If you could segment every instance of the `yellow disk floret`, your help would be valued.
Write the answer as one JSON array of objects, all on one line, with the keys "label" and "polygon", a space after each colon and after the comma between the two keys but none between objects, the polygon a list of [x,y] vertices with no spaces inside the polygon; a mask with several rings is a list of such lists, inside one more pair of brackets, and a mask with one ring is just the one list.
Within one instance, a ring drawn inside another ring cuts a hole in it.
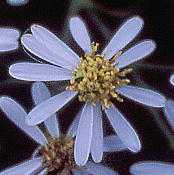
[{"label": "yellow disk floret", "polygon": [[95,107],[96,103],[100,102],[104,110],[104,107],[108,108],[113,105],[111,101],[111,98],[115,98],[120,102],[124,101],[123,100],[115,90],[118,86],[119,87],[126,85],[130,82],[129,80],[124,78],[128,73],[132,71],[132,69],[125,69],[122,71],[115,67],[119,63],[113,64],[118,56],[120,56],[122,52],[121,51],[116,54],[113,58],[109,60],[105,60],[104,58],[106,54],[102,55],[98,55],[96,54],[97,48],[99,44],[98,43],[96,44],[92,43],[91,48],[92,46],[92,53],[85,53],[85,57],[84,58],[80,58],[80,62],[81,62],[76,69],[72,71],[74,75],[72,79],[70,81],[71,85],[67,87],[67,89],[79,92],[78,99],[79,97],[79,101],[90,102],[91,102]]}]

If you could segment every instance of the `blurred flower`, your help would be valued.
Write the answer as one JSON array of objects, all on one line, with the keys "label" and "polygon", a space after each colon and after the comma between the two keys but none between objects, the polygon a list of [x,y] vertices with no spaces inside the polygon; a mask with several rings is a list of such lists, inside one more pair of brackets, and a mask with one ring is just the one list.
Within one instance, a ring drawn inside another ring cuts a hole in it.
[{"label": "blurred flower", "polygon": [[[172,100],[167,100],[164,108],[164,113],[166,117],[166,119],[167,119],[169,123],[173,130],[174,128],[174,101]],[[174,76],[173,74],[170,78],[170,82],[173,86],[174,84]]]},{"label": "blurred flower", "polygon": [[21,41],[26,50],[52,64],[38,63],[30,63],[26,62],[14,64],[10,66],[9,71],[10,75],[18,79],[30,81],[53,81],[70,80],[71,85],[67,87],[67,90],[50,98],[37,106],[30,112],[26,118],[26,123],[30,125],[38,124],[46,119],[61,108],[78,94],[79,101],[83,101],[86,102],[82,110],[78,115],[73,126],[78,127],[76,135],[75,146],[75,159],[78,165],[84,165],[88,159],[89,153],[97,151],[92,156],[95,162],[100,162],[102,158],[103,133],[102,124],[102,117],[101,107],[105,112],[112,126],[124,144],[133,152],[138,152],[141,148],[141,144],[135,131],[129,123],[110,100],[114,97],[118,102],[122,102],[123,100],[120,96],[120,94],[142,104],[153,107],[164,107],[166,99],[163,96],[156,92],[148,89],[126,85],[131,81],[123,77],[133,70],[127,68],[120,71],[120,69],[130,64],[143,58],[151,53],[156,47],[155,43],[151,40],[145,40],[140,42],[123,53],[121,50],[130,42],[134,39],[141,30],[143,25],[143,20],[139,17],[133,17],[126,21],[119,29],[101,54],[96,54],[98,47],[98,43],[91,43],[88,33],[84,24],[79,17],[70,18],[70,30],[75,40],[84,51],[85,53],[83,58],[79,58],[76,53],[52,33],[48,30],[38,25],[32,25],[31,30],[32,34],[26,34],[22,36]]},{"label": "blurred flower", "polygon": [[[0,175],[10,175],[8,174],[18,175],[20,174],[27,175],[31,173],[36,173],[40,175],[45,173],[49,171],[54,171],[61,174],[65,173],[69,174],[69,171],[72,171],[74,175],[84,175],[84,174],[88,175],[93,174],[114,175],[118,175],[117,173],[103,166],[95,164],[88,162],[86,163],[85,167],[79,167],[75,164],[73,152],[74,142],[72,135],[74,131],[66,136],[59,133],[59,127],[57,119],[55,114],[45,121],[44,123],[46,127],[49,132],[50,136],[45,137],[45,136],[37,126],[29,126],[25,124],[25,118],[27,114],[23,108],[16,102],[12,99],[4,96],[0,98],[0,107],[10,120],[14,123],[36,142],[41,145],[34,153],[32,159],[12,168],[6,170],[0,173]],[[35,104],[38,104],[51,96],[47,88],[44,84],[40,82],[35,82],[32,87],[32,94]],[[126,147],[117,136],[110,136],[104,138],[104,146],[103,148],[104,152],[110,152],[124,150],[126,149]]]},{"label": "blurred flower", "polygon": [[148,161],[146,162],[139,162],[132,165],[130,169],[130,173],[133,175],[173,175],[174,173],[174,165],[161,162],[157,162],[153,161],[152,162]]},{"label": "blurred flower", "polygon": [[7,3],[12,6],[20,6],[25,5],[30,1],[28,0],[7,0]]},{"label": "blurred flower", "polygon": [[18,48],[18,41],[20,34],[20,33],[17,29],[9,28],[0,28],[0,52],[4,52],[14,50]]},{"label": "blurred flower", "polygon": [[174,76],[173,74],[170,78],[170,82],[173,86],[174,84]]}]

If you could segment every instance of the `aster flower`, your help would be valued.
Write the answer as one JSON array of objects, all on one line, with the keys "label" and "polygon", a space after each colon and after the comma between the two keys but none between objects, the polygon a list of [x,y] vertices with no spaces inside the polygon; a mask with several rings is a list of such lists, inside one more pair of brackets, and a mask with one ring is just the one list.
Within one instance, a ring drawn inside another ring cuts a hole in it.
[{"label": "aster flower", "polygon": [[174,173],[174,165],[167,163],[151,161],[146,161],[148,162],[139,162],[132,165],[130,169],[130,173],[133,175],[173,175]]},{"label": "aster flower", "polygon": [[[126,74],[130,73],[132,70],[127,68],[122,70],[119,70],[126,66],[147,56],[155,49],[156,45],[152,40],[145,40],[140,42],[126,51],[122,53],[123,48],[136,37],[141,30],[143,25],[143,20],[139,17],[133,17],[126,21],[118,30],[101,54],[97,54],[98,44],[93,43],[92,44],[84,24],[79,17],[70,18],[70,30],[75,40],[83,50],[85,52],[84,57],[79,58],[76,53],[52,33],[45,28],[39,25],[32,25],[31,30],[32,34],[26,34],[22,36],[21,41],[23,45],[28,51],[51,64],[43,63],[30,63],[26,62],[14,64],[10,66],[9,71],[10,75],[17,79],[31,81],[53,81],[70,80],[70,86],[68,86],[66,91],[52,97],[37,106],[30,112],[26,118],[26,123],[30,125],[38,124],[46,119],[61,108],[77,95],[79,100],[86,102],[82,110],[74,121],[72,128],[78,125],[75,143],[75,160],[78,165],[84,165],[88,159],[89,153],[96,152],[92,156],[95,162],[101,162],[103,150],[102,115],[101,108],[104,110],[112,126],[122,141],[130,151],[137,152],[141,149],[141,143],[134,129],[114,105],[111,100],[114,98],[119,102],[123,101],[120,94],[144,105],[157,108],[164,107],[166,99],[163,96],[156,92],[148,89],[126,85],[131,81],[125,78]],[[95,145],[99,145],[96,149]]]},{"label": "aster flower", "polygon": [[4,52],[14,50],[18,48],[18,41],[20,34],[20,33],[17,29],[9,28],[0,28],[0,52]]},{"label": "aster flower", "polygon": [[[40,145],[38,149],[34,152],[32,159],[29,160],[14,167],[1,172],[0,175],[12,175],[10,174],[17,175],[21,174],[23,175],[34,174],[41,175],[53,170],[57,173],[63,174],[64,173],[68,175],[70,170],[74,175],[82,175],[86,174],[87,175],[94,174],[117,175],[117,173],[101,165],[99,165],[89,162],[83,167],[78,167],[75,163],[73,153],[74,140],[71,134],[66,136],[60,134],[58,122],[55,114],[45,121],[44,123],[48,131],[50,136],[45,136],[37,126],[29,126],[25,124],[25,118],[27,114],[23,108],[16,102],[12,99],[4,96],[0,98],[0,107],[10,120],[13,122],[29,136]],[[46,86],[42,82],[38,82],[33,84],[32,89],[32,96],[35,103],[36,104],[40,103],[44,100],[50,97],[50,94]],[[124,150],[126,149],[126,147],[117,136],[109,136],[104,138],[104,152],[110,152]]]},{"label": "aster flower", "polygon": [[20,6],[25,5],[30,1],[28,0],[6,0],[9,5],[14,6]]}]

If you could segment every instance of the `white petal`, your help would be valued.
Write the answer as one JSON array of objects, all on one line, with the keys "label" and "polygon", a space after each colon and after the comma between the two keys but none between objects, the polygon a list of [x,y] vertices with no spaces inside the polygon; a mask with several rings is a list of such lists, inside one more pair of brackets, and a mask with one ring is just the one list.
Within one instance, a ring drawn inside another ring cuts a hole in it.
[{"label": "white petal", "polygon": [[33,125],[38,124],[42,122],[48,118],[56,112],[72,99],[77,93],[77,92],[72,91],[69,90],[65,91],[52,97],[38,105],[27,115],[26,119],[26,123],[29,125]]},{"label": "white petal", "polygon": [[35,159],[34,159],[27,161],[12,168],[6,170],[0,173],[0,175],[28,175],[34,171],[38,168],[42,166],[42,160],[41,158],[37,158]]},{"label": "white petal", "polygon": [[[36,105],[37,105],[46,100],[50,98],[51,96],[51,95],[48,89],[45,85],[45,84],[41,82],[37,82],[32,85],[32,97]],[[57,119],[56,114],[54,114],[44,122],[48,130],[53,137],[57,136],[58,138],[59,134],[59,127],[58,127],[59,125]]]},{"label": "white petal", "polygon": [[41,145],[45,145],[47,142],[46,138],[37,126],[30,126],[26,125],[25,120],[27,114],[23,108],[17,103],[12,99],[8,97],[1,97],[0,100],[0,107],[10,120],[14,122],[17,126],[25,132],[33,139],[37,142],[41,144]]},{"label": "white petal", "polygon": [[16,40],[19,38],[20,34],[20,33],[17,29],[9,28],[0,28],[0,38],[4,38],[5,40],[6,37],[9,38]]},{"label": "white petal", "polygon": [[129,86],[125,85],[125,86],[117,88],[116,89],[117,92],[120,92],[120,94],[129,98],[135,101],[143,104],[148,106],[155,107],[159,107],[157,108],[164,107],[166,102],[166,101],[165,97],[158,93],[154,91],[147,89],[133,86]]},{"label": "white petal", "polygon": [[72,34],[73,37],[78,44],[84,51],[85,52],[90,52],[91,54],[91,43],[90,38],[88,34],[88,32],[85,26],[85,25],[79,17],[73,17],[72,19],[71,17],[69,24],[70,22],[70,30]]},{"label": "white petal", "polygon": [[174,129],[174,101],[170,100],[169,99],[166,103],[166,106],[164,108],[164,113],[171,127]]},{"label": "white petal", "polygon": [[74,66],[78,66],[77,65],[80,60],[79,61],[79,56],[70,48],[62,41],[55,35],[47,29],[39,25],[35,25],[37,24],[33,25],[32,24],[31,29],[32,33],[35,38],[42,43],[43,43],[44,46],[52,52],[64,58],[67,62],[71,62]]},{"label": "white petal", "polygon": [[51,65],[47,64],[33,63],[24,62],[22,63],[18,63],[11,65],[9,69],[9,73],[12,77],[23,80],[30,81],[55,81],[68,80],[72,78],[72,73],[68,70],[64,68],[58,67]]},{"label": "white petal", "polygon": [[91,173],[97,175],[117,175],[119,174],[114,171],[108,168],[101,165],[98,165],[93,163],[87,162],[85,166],[87,166],[88,169],[87,170]]},{"label": "white petal", "polygon": [[86,103],[82,111],[82,114],[79,123],[76,138],[75,140],[74,153],[75,160],[77,165],[82,166],[87,162],[90,151],[92,137],[93,129],[93,125],[94,107],[90,104],[88,104]]},{"label": "white petal", "polygon": [[174,73],[170,78],[170,82],[173,86],[174,84]]},{"label": "white petal", "polygon": [[72,170],[73,174],[74,175],[91,175],[90,172],[89,172],[86,170],[82,168],[77,168]]},{"label": "white petal", "polygon": [[7,0],[7,3],[12,6],[21,6],[26,4],[30,1],[28,0]]},{"label": "white petal", "polygon": [[53,52],[46,47],[45,44],[47,41],[44,40],[44,41],[39,40],[32,35],[30,34],[26,34],[21,37],[21,41],[24,47],[29,51],[35,55],[39,57],[44,60],[56,65],[58,65],[67,69],[71,69],[76,67],[77,65],[78,64],[73,65],[73,63],[68,61],[64,58],[64,55],[59,55]]},{"label": "white petal", "polygon": [[126,149],[127,149],[127,148],[120,139],[117,135],[113,135],[115,136],[110,136],[104,137],[103,147],[103,151],[106,152],[111,152],[122,151]]},{"label": "white petal", "polygon": [[94,161],[98,163],[102,160],[103,152],[103,132],[102,119],[101,106],[97,104],[98,105],[94,107],[94,111],[93,128],[93,132],[91,146],[91,154]]},{"label": "white petal", "polygon": [[127,44],[133,40],[140,31],[141,30],[143,25],[143,21],[142,18],[138,17],[132,17],[132,18],[128,20],[124,23],[123,24],[116,33],[111,40],[102,53],[107,53],[108,51],[112,51],[104,58],[109,59],[113,56],[119,51],[124,48]]},{"label": "white petal", "polygon": [[140,163],[136,163],[132,165],[130,169],[130,173],[133,175],[173,175],[174,173],[174,165],[165,163],[155,162],[138,162]]},{"label": "white petal", "polygon": [[154,41],[150,40],[146,40],[144,41],[143,41],[130,48],[130,49],[117,58],[116,61],[116,62],[120,63],[115,67],[120,68],[124,67],[147,56],[148,55],[153,51],[154,51],[156,47],[156,43],[155,45]]},{"label": "white petal", "polygon": [[68,130],[67,135],[73,134],[72,135],[72,137],[75,137],[76,135],[78,126],[82,112],[82,109],[80,109],[80,110],[75,118],[71,124]]},{"label": "white petal", "polygon": [[121,140],[125,145],[127,148],[133,152],[137,152],[140,151],[141,147],[141,144],[139,139],[138,136],[133,128],[129,123],[118,110],[114,107],[110,107],[109,109],[105,109],[106,114],[112,126],[117,134]]}]

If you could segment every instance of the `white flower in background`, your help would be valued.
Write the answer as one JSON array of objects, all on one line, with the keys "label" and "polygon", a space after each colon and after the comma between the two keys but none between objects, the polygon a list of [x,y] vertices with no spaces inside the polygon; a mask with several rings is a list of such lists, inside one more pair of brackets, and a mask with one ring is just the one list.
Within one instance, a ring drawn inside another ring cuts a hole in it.
[{"label": "white flower in background", "polygon": [[20,6],[25,5],[30,1],[28,0],[6,0],[9,5],[14,6]]},{"label": "white flower in background", "polygon": [[0,27],[0,52],[5,52],[17,49],[19,45],[18,42],[18,38],[19,40],[20,33],[17,29],[9,28],[4,28]]},{"label": "white flower in background", "polygon": [[[66,171],[67,175],[70,170],[74,175],[90,175],[91,173],[95,175],[101,174],[104,175],[118,175],[117,173],[101,165],[99,165],[89,162],[86,163],[86,168],[79,167],[75,164],[73,152],[74,140],[71,135],[65,136],[59,133],[59,127],[57,119],[55,114],[45,121],[44,123],[46,127],[49,132],[50,136],[45,137],[45,136],[37,126],[29,126],[25,124],[25,119],[27,114],[23,108],[16,102],[12,99],[4,96],[0,98],[0,107],[10,120],[13,122],[29,136],[39,144],[41,145],[34,153],[33,157],[29,160],[14,167],[1,172],[0,175],[28,175],[31,173],[42,175],[49,171],[54,171],[63,175]],[[33,84],[32,89],[32,93],[33,99],[36,104],[40,103],[50,97],[50,93],[44,84],[38,82]],[[104,152],[109,152],[125,150],[126,147],[117,136],[110,136],[104,138],[104,146],[103,148]],[[75,130],[71,132],[74,134]]]},{"label": "white flower in background", "polygon": [[131,166],[130,171],[131,175],[173,175],[174,173],[174,165],[162,162],[158,162],[152,161],[153,162],[148,161],[146,162],[140,162],[136,163]]},{"label": "white flower in background", "polygon": [[70,86],[68,86],[66,91],[52,97],[37,106],[30,112],[26,118],[26,123],[32,125],[40,123],[67,104],[71,99],[77,95],[80,101],[86,102],[82,110],[78,115],[74,122],[72,127],[78,127],[76,135],[75,146],[75,160],[78,165],[84,165],[88,159],[89,153],[92,152],[96,152],[92,156],[95,162],[101,162],[103,151],[103,142],[102,113],[101,108],[104,110],[109,120],[115,131],[127,148],[134,152],[138,152],[141,148],[140,141],[135,131],[129,123],[110,100],[113,98],[117,99],[118,103],[124,101],[120,96],[120,94],[142,104],[152,107],[160,108],[164,107],[166,100],[163,96],[156,92],[148,89],[127,85],[130,81],[125,78],[126,74],[132,71],[131,69],[127,69],[119,70],[126,66],[149,55],[156,47],[155,43],[151,40],[144,40],[122,53],[122,49],[130,42],[134,39],[141,30],[143,25],[143,20],[139,17],[133,17],[126,21],[119,29],[101,54],[97,54],[98,44],[91,43],[88,33],[84,24],[79,17],[70,18],[70,30],[75,40],[84,51],[85,55],[81,58],[63,42],[47,29],[39,25],[32,25],[31,30],[32,34],[24,34],[21,39],[23,45],[29,52],[52,64],[40,63],[28,63],[30,62],[17,63],[10,66],[9,71],[10,75],[18,79],[29,81],[53,81],[70,80]]},{"label": "white flower in background", "polygon": [[170,80],[170,82],[173,86],[174,84],[174,75],[171,75]]},{"label": "white flower in background", "polygon": [[[164,113],[166,117],[166,119],[167,119],[169,123],[173,130],[174,128],[174,101],[172,100],[167,100],[164,108]],[[174,76],[173,74],[170,78],[170,82],[173,86],[174,84]]]}]

